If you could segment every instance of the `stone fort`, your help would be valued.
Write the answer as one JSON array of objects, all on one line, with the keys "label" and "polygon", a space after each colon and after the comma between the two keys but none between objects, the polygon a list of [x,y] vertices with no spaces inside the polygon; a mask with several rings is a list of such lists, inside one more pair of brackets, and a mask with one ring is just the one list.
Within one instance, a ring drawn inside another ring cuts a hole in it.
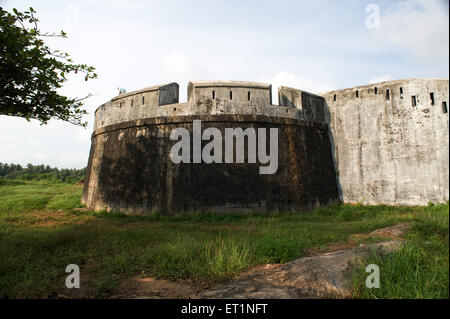
[{"label": "stone fort", "polygon": [[[449,198],[449,153],[448,80],[436,79],[408,79],[373,84],[315,95],[298,89],[283,87],[278,88],[279,105],[272,105],[272,89],[271,84],[233,81],[197,81],[188,83],[187,103],[179,103],[179,86],[175,83],[154,86],[116,96],[95,111],[95,123],[82,201],[89,207],[98,210],[104,209],[134,214],[162,213],[166,215],[204,211],[222,212],[235,211],[243,212],[262,211],[297,212],[338,202],[398,205],[424,205],[430,202],[444,202]],[[192,136],[194,120],[200,120],[203,128],[218,128],[223,134],[226,128],[246,128],[278,128],[278,168],[275,174],[259,175],[260,163],[173,163],[170,158],[170,149],[176,141],[170,139],[171,130],[184,127]]]}]

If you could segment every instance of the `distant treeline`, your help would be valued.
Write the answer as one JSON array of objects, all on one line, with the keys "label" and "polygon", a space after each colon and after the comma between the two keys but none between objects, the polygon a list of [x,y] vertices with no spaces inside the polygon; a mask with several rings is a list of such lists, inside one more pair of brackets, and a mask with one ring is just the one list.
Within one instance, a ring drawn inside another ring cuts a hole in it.
[{"label": "distant treeline", "polygon": [[85,177],[86,168],[80,169],[63,169],[53,168],[48,165],[37,165],[27,164],[26,167],[23,167],[19,164],[12,164],[0,163],[0,178],[14,179],[27,180],[44,180],[59,181],[69,183],[77,183],[83,181]]}]

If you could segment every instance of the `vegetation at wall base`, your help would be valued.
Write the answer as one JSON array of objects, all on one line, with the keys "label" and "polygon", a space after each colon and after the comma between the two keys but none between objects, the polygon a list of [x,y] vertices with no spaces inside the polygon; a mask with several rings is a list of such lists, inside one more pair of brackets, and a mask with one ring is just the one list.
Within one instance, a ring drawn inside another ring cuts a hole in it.
[{"label": "vegetation at wall base", "polygon": [[[415,207],[340,205],[299,214],[266,214],[257,212],[244,215],[201,212],[192,215],[164,216],[156,214],[145,216],[127,216],[118,212],[96,212],[85,209],[80,203],[81,187],[73,184],[44,180],[3,179],[0,188],[0,298],[55,298],[62,295],[66,297],[110,297],[117,293],[123,283],[132,278],[150,277],[191,283],[203,287],[231,280],[241,273],[258,265],[282,263],[323,251],[336,244],[347,243],[354,234],[368,233],[376,229],[409,221],[413,225],[406,236],[407,244],[404,249],[387,257],[373,256],[366,261],[378,264],[381,270],[381,288],[369,290],[363,287],[367,274],[363,268],[355,267],[352,278],[356,298],[448,298],[448,245],[449,205],[444,204]],[[72,296],[65,286],[65,267],[69,264],[80,265],[82,287]]]}]

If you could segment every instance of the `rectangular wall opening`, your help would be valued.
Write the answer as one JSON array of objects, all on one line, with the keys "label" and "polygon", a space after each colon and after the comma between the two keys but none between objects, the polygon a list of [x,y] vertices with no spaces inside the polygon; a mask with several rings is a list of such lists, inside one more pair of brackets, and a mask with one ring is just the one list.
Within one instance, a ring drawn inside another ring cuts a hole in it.
[{"label": "rectangular wall opening", "polygon": [[431,105],[435,105],[434,94],[435,93],[430,93],[430,95]]},{"label": "rectangular wall opening", "polygon": [[336,101],[336,97],[337,98],[336,94],[334,94],[333,100]]},{"label": "rectangular wall opening", "polygon": [[444,113],[448,113],[447,104],[446,102],[442,102],[442,112]]},{"label": "rectangular wall opening", "polygon": [[144,105],[145,100],[143,95],[142,100],[142,105]]},{"label": "rectangular wall opening", "polygon": [[416,96],[412,96],[411,99],[412,97],[412,106],[416,106],[417,105],[417,101]]},{"label": "rectangular wall opening", "polygon": [[374,90],[376,95],[377,93],[378,95],[378,88],[376,86]]},{"label": "rectangular wall opening", "polygon": [[215,97],[215,92],[213,89],[212,94],[212,98],[214,101]]},{"label": "rectangular wall opening", "polygon": [[251,94],[249,90],[248,93],[248,101],[250,101]]},{"label": "rectangular wall opening", "polygon": [[131,99],[131,106],[133,106],[133,99]]},{"label": "rectangular wall opening", "polygon": [[403,89],[404,88],[400,87],[400,98],[403,99]]},{"label": "rectangular wall opening", "polygon": [[357,99],[359,96],[359,91],[357,90],[355,94]]},{"label": "rectangular wall opening", "polygon": [[390,91],[388,88],[386,91],[386,100],[390,100]]},{"label": "rectangular wall opening", "polygon": [[230,100],[232,100],[232,91],[230,91]]}]

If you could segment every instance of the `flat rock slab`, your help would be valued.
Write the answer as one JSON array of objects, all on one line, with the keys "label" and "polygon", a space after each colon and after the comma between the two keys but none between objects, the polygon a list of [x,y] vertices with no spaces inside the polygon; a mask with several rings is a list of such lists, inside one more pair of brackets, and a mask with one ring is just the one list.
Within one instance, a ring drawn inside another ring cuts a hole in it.
[{"label": "flat rock slab", "polygon": [[385,254],[398,250],[402,247],[404,241],[394,240],[375,244],[361,245],[357,248],[326,253],[311,257],[304,257],[285,264],[274,266],[268,266],[246,273],[233,282],[202,291],[195,297],[200,298],[221,298],[284,299],[347,298],[351,297],[352,288],[346,276],[353,262],[359,261],[368,255],[372,250],[376,250],[380,253]]},{"label": "flat rock slab", "polygon": [[411,224],[409,223],[402,223],[396,225],[379,229],[375,230],[368,235],[375,237],[383,237],[398,238],[404,234],[411,226]]}]

